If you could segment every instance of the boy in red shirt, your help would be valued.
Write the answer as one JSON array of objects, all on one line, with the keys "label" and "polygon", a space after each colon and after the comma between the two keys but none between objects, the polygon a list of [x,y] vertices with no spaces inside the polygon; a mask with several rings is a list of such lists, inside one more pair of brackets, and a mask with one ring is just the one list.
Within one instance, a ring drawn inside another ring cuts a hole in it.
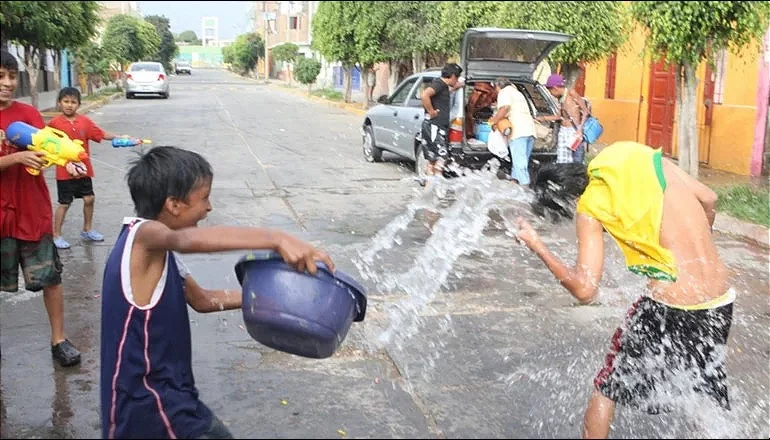
[{"label": "boy in red shirt", "polygon": [[4,49],[0,51],[0,291],[16,292],[18,288],[18,271],[20,265],[24,275],[26,289],[33,292],[42,290],[51,328],[51,348],[53,357],[63,366],[71,366],[80,362],[80,353],[65,336],[63,311],[64,305],[61,281],[62,265],[52,238],[52,212],[49,192],[43,173],[33,176],[26,171],[25,167],[40,169],[44,162],[42,157],[45,153],[17,149],[6,140],[5,132],[12,122],[21,121],[39,128],[45,127],[42,116],[34,107],[14,100],[14,93],[18,85],[18,63],[15,57]]},{"label": "boy in red shirt", "polygon": [[[54,243],[58,249],[66,249],[71,246],[62,236],[62,227],[65,216],[74,198],[83,198],[83,208],[84,222],[81,237],[87,241],[104,241],[104,236],[92,228],[92,224],[95,198],[92,181],[94,173],[90,158],[82,162],[87,170],[85,176],[73,175],[73,170],[58,165],[56,172],[58,199],[59,206],[56,210],[54,218]],[[65,133],[70,139],[82,141],[85,150],[90,156],[89,141],[98,142],[115,139],[115,135],[105,132],[89,118],[76,112],[81,105],[81,95],[78,89],[71,87],[65,87],[60,91],[57,101],[62,114],[49,121],[48,125]]]}]

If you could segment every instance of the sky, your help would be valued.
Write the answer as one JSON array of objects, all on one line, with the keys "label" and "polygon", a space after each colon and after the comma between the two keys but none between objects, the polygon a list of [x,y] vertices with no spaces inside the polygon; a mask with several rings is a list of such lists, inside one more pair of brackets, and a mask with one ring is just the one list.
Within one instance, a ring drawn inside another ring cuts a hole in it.
[{"label": "sky", "polygon": [[216,16],[219,20],[219,39],[232,39],[241,34],[251,31],[249,27],[251,22],[249,11],[255,6],[255,2],[236,1],[139,1],[138,5],[142,16],[153,15],[164,16],[170,20],[170,29],[172,33],[177,34],[186,30],[193,30],[200,39],[201,35],[201,18],[207,16]]}]

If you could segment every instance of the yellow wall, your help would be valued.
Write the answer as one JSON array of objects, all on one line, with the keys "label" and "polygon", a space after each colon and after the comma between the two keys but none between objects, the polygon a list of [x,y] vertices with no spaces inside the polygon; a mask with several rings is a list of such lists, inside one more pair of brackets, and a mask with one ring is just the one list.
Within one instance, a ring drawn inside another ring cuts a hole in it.
[{"label": "yellow wall", "polygon": [[[757,43],[737,55],[727,52],[724,86],[723,103],[714,107],[711,127],[705,125],[705,109],[703,97],[704,78],[706,68],[705,63],[698,68],[697,108],[696,113],[699,138],[699,159],[711,168],[748,175],[755,127],[757,86],[760,64],[760,51]],[[601,142],[606,144],[622,140],[634,140],[642,143],[646,142],[650,67],[650,57],[644,56],[644,35],[637,30],[630,38],[625,47],[618,52],[616,64],[615,99],[604,99],[607,63],[603,61],[586,66],[585,96],[591,101],[594,113],[600,120],[604,128]],[[672,138],[672,154],[677,155],[677,114],[675,117]]]}]

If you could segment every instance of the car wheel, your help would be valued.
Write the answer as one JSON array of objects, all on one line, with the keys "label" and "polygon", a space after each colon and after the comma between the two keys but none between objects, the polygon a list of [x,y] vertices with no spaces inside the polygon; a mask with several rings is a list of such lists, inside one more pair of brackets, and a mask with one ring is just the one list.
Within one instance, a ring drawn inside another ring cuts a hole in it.
[{"label": "car wheel", "polygon": [[161,96],[162,99],[168,99],[170,95],[170,93],[162,93]]},{"label": "car wheel", "polygon": [[135,96],[131,93],[126,93],[125,95],[126,99],[131,99]]},{"label": "car wheel", "polygon": [[381,162],[383,150],[375,146],[374,139],[371,126],[367,125],[362,129],[364,130],[363,139],[363,143],[362,148],[364,157],[367,162]]},{"label": "car wheel", "polygon": [[424,146],[418,141],[415,148],[415,172],[421,183],[423,186],[427,177],[426,170],[428,161],[424,156],[424,151],[423,153]]}]

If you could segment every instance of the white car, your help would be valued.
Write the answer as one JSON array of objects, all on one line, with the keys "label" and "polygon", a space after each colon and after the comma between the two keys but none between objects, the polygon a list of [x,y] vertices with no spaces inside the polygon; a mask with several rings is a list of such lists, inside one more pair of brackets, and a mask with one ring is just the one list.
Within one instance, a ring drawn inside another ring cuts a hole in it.
[{"label": "white car", "polygon": [[139,94],[154,94],[166,99],[170,96],[170,89],[168,76],[162,64],[158,62],[145,61],[132,63],[125,73],[124,82],[125,95],[128,100]]},{"label": "white car", "polygon": [[190,75],[192,74],[192,69],[191,64],[187,61],[181,60],[183,61],[177,61],[175,64],[175,74],[179,75],[183,73]]}]

